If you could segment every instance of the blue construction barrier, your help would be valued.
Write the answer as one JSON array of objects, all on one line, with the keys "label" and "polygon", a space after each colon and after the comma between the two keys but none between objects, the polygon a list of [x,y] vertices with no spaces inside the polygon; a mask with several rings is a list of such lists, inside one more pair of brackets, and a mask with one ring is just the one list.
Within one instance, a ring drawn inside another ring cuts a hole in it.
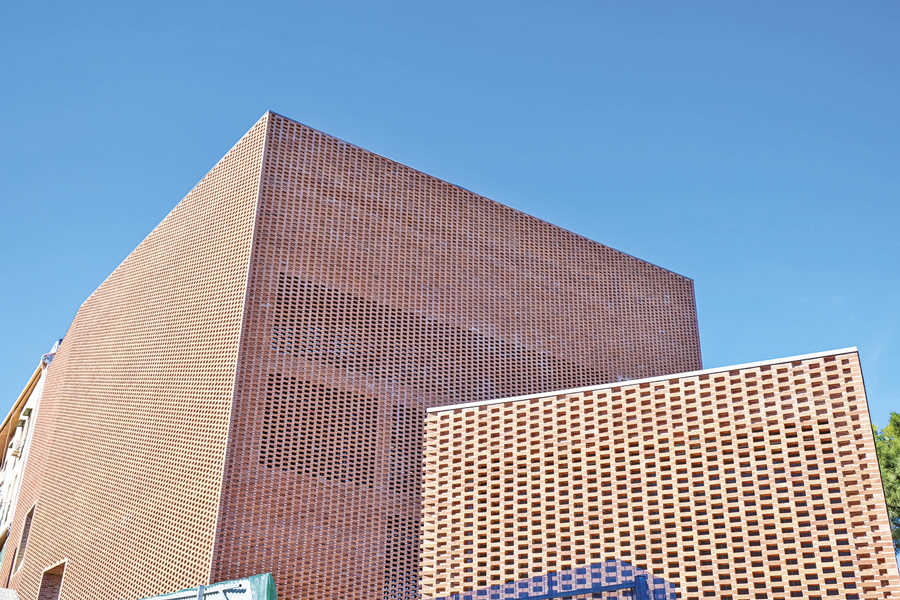
[{"label": "blue construction barrier", "polygon": [[676,600],[677,596],[674,584],[621,560],[611,560],[564,571],[545,574],[530,578],[447,596],[436,600],[544,600],[596,595],[606,600]]}]

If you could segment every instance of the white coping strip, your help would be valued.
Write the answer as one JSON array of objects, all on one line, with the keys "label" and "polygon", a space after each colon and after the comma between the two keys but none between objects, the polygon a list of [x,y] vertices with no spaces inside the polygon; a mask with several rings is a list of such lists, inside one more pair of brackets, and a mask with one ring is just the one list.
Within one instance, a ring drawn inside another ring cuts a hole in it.
[{"label": "white coping strip", "polygon": [[858,348],[856,346],[840,349],[781,358],[687,372],[634,380],[626,380],[585,387],[539,393],[513,397],[426,408],[427,413],[433,413],[521,401],[540,398],[593,391],[607,388],[629,386],[640,384],[702,375],[734,370],[773,365],[815,358],[858,352]]}]

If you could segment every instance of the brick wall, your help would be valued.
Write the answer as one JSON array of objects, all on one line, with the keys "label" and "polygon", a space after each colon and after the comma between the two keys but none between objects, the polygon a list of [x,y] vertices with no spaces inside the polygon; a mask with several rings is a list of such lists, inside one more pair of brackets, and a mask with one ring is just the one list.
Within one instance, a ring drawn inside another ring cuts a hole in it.
[{"label": "brick wall", "polygon": [[[10,584],[24,600],[36,599],[43,569],[68,558],[63,598],[129,599],[192,586],[208,579],[221,487],[221,475],[230,411],[266,121],[264,117],[196,186],[81,306],[48,372],[11,537],[19,541],[26,511],[37,502],[23,565]],[[12,553],[7,553],[0,571],[3,582],[11,566]]]},{"label": "brick wall", "polygon": [[[281,598],[417,598],[424,411],[426,407],[699,368],[700,355],[692,281],[684,278],[269,112],[82,305],[49,371],[19,507],[38,503],[23,567],[10,581],[26,600],[36,598],[42,569],[67,558],[63,598],[132,598],[270,571],[274,573]],[[12,540],[20,539],[24,514],[13,523]]]},{"label": "brick wall", "polygon": [[213,573],[213,580],[272,570],[281,598],[413,599],[418,597],[420,499],[424,409],[430,406],[583,385],[701,367],[692,281],[274,114],[266,148],[229,447]]},{"label": "brick wall", "polygon": [[900,594],[900,587],[857,352],[846,353],[597,387],[592,389],[428,414],[425,463],[423,597],[433,598],[608,560],[623,560],[677,585],[679,599],[712,597],[727,600],[758,598],[888,598]]}]

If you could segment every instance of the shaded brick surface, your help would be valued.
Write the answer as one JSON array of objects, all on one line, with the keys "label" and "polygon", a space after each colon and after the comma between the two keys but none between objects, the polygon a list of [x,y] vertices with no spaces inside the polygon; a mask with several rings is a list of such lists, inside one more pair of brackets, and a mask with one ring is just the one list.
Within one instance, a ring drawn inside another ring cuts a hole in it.
[{"label": "shaded brick surface", "polygon": [[423,597],[433,598],[607,560],[624,560],[677,585],[678,598],[770,599],[839,597],[871,599],[897,597],[900,588],[858,356],[851,353],[662,378],[649,382],[604,386],[590,390],[430,413],[427,418],[425,459]]},{"label": "shaded brick surface", "polygon": [[281,598],[418,598],[422,435],[425,407],[698,368],[700,355],[691,281],[284,118],[272,116],[263,170],[260,197],[213,572],[213,580],[272,570]]},{"label": "shaded brick surface", "polygon": [[[61,598],[104,598],[124,600],[192,586],[208,578],[220,490],[258,188],[258,179],[267,118],[263,118],[197,185],[81,306],[48,373],[10,540],[19,540],[26,511],[37,502],[23,564],[9,583],[23,599],[36,599],[43,569],[68,558]],[[0,574],[4,582],[11,567],[12,552],[6,552]]]}]

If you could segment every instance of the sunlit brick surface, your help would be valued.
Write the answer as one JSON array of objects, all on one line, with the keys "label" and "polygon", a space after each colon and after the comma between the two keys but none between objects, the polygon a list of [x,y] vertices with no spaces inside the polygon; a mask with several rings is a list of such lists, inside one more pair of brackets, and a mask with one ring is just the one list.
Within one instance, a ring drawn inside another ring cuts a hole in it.
[{"label": "sunlit brick surface", "polygon": [[[37,432],[47,454],[43,488],[34,487],[36,551],[28,550],[23,571],[12,583],[32,600],[41,568],[68,557],[62,599],[83,598],[86,580],[109,598],[129,598],[272,571],[280,598],[417,599],[424,411],[427,406],[557,389],[701,367],[692,281],[271,113],[267,115],[84,305],[51,368],[47,388],[57,429]],[[17,517],[12,539],[20,535],[23,517]]]},{"label": "sunlit brick surface", "polygon": [[839,597],[868,599],[898,597],[900,588],[857,353],[850,353],[680,376],[641,383],[601,386],[587,391],[429,413],[426,428],[424,523],[423,597],[432,598],[607,560],[624,560],[678,585],[679,598],[770,599]]},{"label": "sunlit brick surface", "polygon": [[218,508],[222,470],[258,188],[258,179],[267,118],[263,118],[84,302],[49,368],[10,543],[0,570],[0,585],[5,585],[27,510],[38,501],[22,567],[9,581],[23,600],[36,599],[43,569],[68,558],[61,597],[67,599],[102,598],[124,600],[195,585],[208,579]]}]

